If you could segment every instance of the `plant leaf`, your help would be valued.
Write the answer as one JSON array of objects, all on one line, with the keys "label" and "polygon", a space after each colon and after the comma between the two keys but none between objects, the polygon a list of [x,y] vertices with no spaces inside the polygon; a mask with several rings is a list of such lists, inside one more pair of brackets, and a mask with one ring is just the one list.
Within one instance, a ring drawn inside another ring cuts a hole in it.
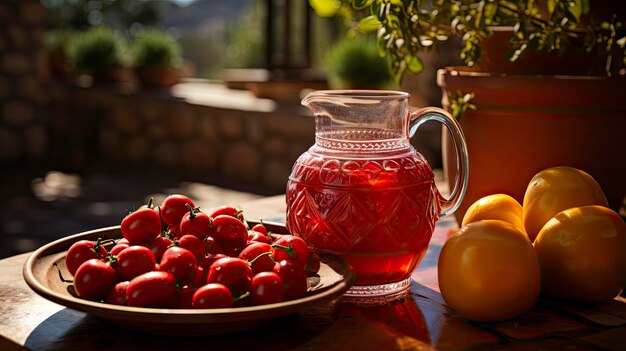
[{"label": "plant leaf", "polygon": [[460,121],[463,115],[467,109],[473,110],[477,109],[476,105],[472,104],[471,102],[475,95],[473,92],[463,94],[459,89],[454,92],[447,92],[447,97],[449,104],[451,112],[454,118]]},{"label": "plant leaf", "polygon": [[407,68],[407,65],[405,61],[400,61],[398,65],[395,68],[394,76],[394,80],[399,84],[401,84],[404,77],[405,72]]},{"label": "plant leaf", "polygon": [[485,26],[486,25],[491,25],[498,10],[498,6],[497,3],[486,3],[484,7],[484,14],[483,12]]},{"label": "plant leaf", "polygon": [[553,13],[556,7],[556,0],[547,0],[546,3],[548,10],[548,18]]},{"label": "plant leaf", "polygon": [[422,71],[424,67],[423,63],[419,57],[417,56],[407,56],[406,60],[408,64],[407,67],[408,71],[413,74],[417,74],[421,72]]},{"label": "plant leaf", "polygon": [[374,1],[375,0],[353,0],[352,3],[352,7],[358,10],[364,9],[365,8],[371,5]]},{"label": "plant leaf", "polygon": [[319,17],[331,17],[335,16],[341,7],[341,0],[309,0],[309,3]]},{"label": "plant leaf", "polygon": [[366,17],[365,17],[360,20],[357,25],[358,30],[364,33],[372,32],[376,30],[380,27],[381,23],[375,16],[371,15]]},{"label": "plant leaf", "polygon": [[577,18],[575,19],[580,19],[581,16],[588,13],[589,11],[589,1],[587,0],[575,0],[572,6],[570,6],[570,12]]},{"label": "plant leaf", "polygon": [[385,46],[386,42],[384,38],[386,31],[384,27],[382,27],[378,29],[376,41],[376,46],[379,56],[383,57],[387,54]]}]

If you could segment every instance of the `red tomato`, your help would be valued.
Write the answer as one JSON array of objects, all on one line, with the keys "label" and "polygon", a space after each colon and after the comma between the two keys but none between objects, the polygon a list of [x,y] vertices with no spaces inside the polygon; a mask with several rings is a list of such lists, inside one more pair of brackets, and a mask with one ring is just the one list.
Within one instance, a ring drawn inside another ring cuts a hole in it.
[{"label": "red tomato", "polygon": [[213,226],[211,233],[211,235],[217,243],[222,249],[235,248],[243,247],[247,241],[248,231],[244,223],[234,217],[226,215],[219,215],[214,217],[212,222]]},{"label": "red tomato", "polygon": [[123,235],[131,245],[142,245],[152,242],[161,232],[161,220],[158,213],[155,210],[147,208],[143,208],[129,214],[122,220],[120,229]]},{"label": "red tomato", "polygon": [[305,241],[299,237],[289,235],[285,235],[276,240],[272,246],[274,248],[273,255],[274,260],[277,262],[284,260],[291,260],[298,264],[302,267],[306,266],[309,256],[309,250]]},{"label": "red tomato", "polygon": [[191,208],[182,218],[179,226],[181,235],[192,235],[197,237],[201,241],[205,239],[208,235],[211,228],[211,218],[207,215],[199,210],[200,209]]},{"label": "red tomato", "polygon": [[307,275],[300,265],[290,260],[283,260],[275,265],[273,272],[279,275],[284,283],[285,295],[286,300],[296,299],[305,295],[308,289]]},{"label": "red tomato", "polygon": [[259,232],[252,230],[248,231],[248,241],[251,242],[259,242],[268,244],[272,244],[272,241],[270,237],[260,232]]},{"label": "red tomato", "polygon": [[178,299],[177,308],[189,309],[192,308],[192,299],[194,294],[197,290],[199,288],[195,287],[192,287],[188,285],[184,286],[183,287],[178,294]]},{"label": "red tomato", "polygon": [[126,293],[127,302],[128,306],[141,307],[168,308],[175,306],[177,301],[176,281],[173,275],[169,272],[157,271],[153,271],[141,275],[131,280],[127,288]]},{"label": "red tomato", "polygon": [[207,254],[204,258],[200,264],[205,270],[205,271],[208,275],[208,272],[212,264],[219,259],[230,257],[226,255],[221,253],[217,253],[219,254]]},{"label": "red tomato", "polygon": [[169,225],[167,229],[168,231],[168,237],[171,238],[180,238],[182,235],[180,231],[180,224],[178,223],[170,225]]},{"label": "red tomato", "polygon": [[76,271],[74,282],[74,287],[79,297],[90,300],[100,301],[106,297],[116,284],[116,273],[114,269],[99,259],[91,259],[84,262]]},{"label": "red tomato", "polygon": [[275,261],[271,258],[271,254],[272,248],[269,244],[263,243],[253,243],[248,246],[239,254],[239,258],[246,261],[250,265],[252,270],[255,275],[261,272],[269,272],[273,271]]},{"label": "red tomato", "polygon": [[177,241],[177,246],[188,250],[193,253],[199,263],[203,259],[204,255],[202,246],[202,242],[196,236],[192,235],[184,235]]},{"label": "red tomato", "polygon": [[198,265],[196,269],[196,272],[194,278],[188,285],[190,287],[196,288],[206,284],[207,275],[207,271],[200,265]]},{"label": "red tomato", "polygon": [[280,276],[273,272],[263,272],[255,275],[253,278],[249,289],[252,302],[257,305],[276,303],[283,301],[285,292],[284,291],[284,285]]},{"label": "red tomato", "polygon": [[221,215],[225,215],[233,217],[241,221],[242,223],[244,220],[243,211],[234,206],[226,205],[219,207],[215,209],[210,213],[209,212],[209,217],[214,218]]},{"label": "red tomato", "polygon": [[126,290],[129,284],[129,281],[124,281],[116,284],[112,290],[108,294],[105,301],[110,304],[121,305],[126,305]]},{"label": "red tomato", "polygon": [[163,202],[161,206],[161,217],[164,223],[171,226],[172,225],[180,223],[181,219],[188,211],[187,206],[195,207],[193,201],[187,197],[183,195],[178,194],[174,194],[167,197]]},{"label": "red tomato", "polygon": [[237,297],[246,292],[252,279],[253,273],[251,269],[247,263],[239,258],[228,257],[219,259],[212,264],[209,270],[207,278],[207,284],[214,283],[222,284],[229,288],[234,296]]},{"label": "red tomato", "polygon": [[197,259],[189,250],[179,247],[174,246],[166,250],[159,265],[159,270],[170,272],[176,279],[180,285],[184,285],[190,282],[194,279],[197,269]]},{"label": "red tomato", "polygon": [[240,247],[231,248],[227,248],[223,249],[223,253],[231,257],[238,257],[239,255],[248,244],[248,241],[244,246]]},{"label": "red tomato", "polygon": [[120,254],[118,253],[131,246],[127,243],[118,243],[111,249],[109,253],[112,255],[116,256]]},{"label": "red tomato", "polygon": [[263,224],[256,224],[250,229],[253,231],[261,233],[265,235],[266,236],[268,235],[268,231],[267,230]]},{"label": "red tomato", "polygon": [[125,280],[130,280],[137,276],[151,271],[155,269],[156,261],[152,251],[147,247],[135,245],[128,248],[120,252],[120,253],[117,257],[117,273]]},{"label": "red tomato", "polygon": [[166,237],[159,236],[153,240],[150,244],[146,245],[152,252],[155,258],[156,262],[160,262],[164,253],[169,247],[172,243],[172,240]]},{"label": "red tomato", "polygon": [[192,300],[192,308],[202,309],[203,308],[228,308],[233,306],[232,295],[231,291],[225,286],[221,284],[214,283],[205,285],[197,289],[194,294]]},{"label": "red tomato", "polygon": [[96,243],[86,240],[80,240],[71,245],[66,255],[66,265],[70,274],[74,275],[81,264],[90,259],[106,258],[107,254],[107,250],[101,245],[99,239]]},{"label": "red tomato", "polygon": [[217,254],[222,253],[222,249],[215,241],[215,239],[209,236],[202,243],[202,249],[205,255],[208,254]]}]

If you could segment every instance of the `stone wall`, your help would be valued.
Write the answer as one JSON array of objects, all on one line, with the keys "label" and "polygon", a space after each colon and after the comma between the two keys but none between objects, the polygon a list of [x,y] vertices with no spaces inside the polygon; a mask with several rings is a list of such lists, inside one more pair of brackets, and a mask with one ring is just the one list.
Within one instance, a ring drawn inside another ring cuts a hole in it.
[{"label": "stone wall", "polygon": [[75,87],[64,90],[53,99],[51,125],[52,158],[59,167],[77,170],[105,164],[113,171],[118,167],[147,167],[172,171],[198,180],[228,184],[238,187],[257,189],[272,193],[283,193],[293,162],[314,143],[314,120],[296,103],[283,105],[279,104],[271,111],[242,110],[234,108],[221,108],[187,102],[182,99],[158,93],[137,91],[129,93],[113,86],[95,87],[86,88]]},{"label": "stone wall", "polygon": [[47,96],[45,92],[45,57],[43,47],[46,17],[45,10],[38,0],[2,0],[0,4],[0,163],[7,164],[27,160],[41,160],[46,157],[48,142],[48,115],[46,110]]},{"label": "stone wall", "polygon": [[[154,170],[157,178],[159,171],[175,172],[182,177],[265,193],[284,193],[288,176],[296,159],[314,143],[314,120],[306,109],[296,101],[276,102],[271,109],[254,108],[254,102],[268,102],[251,97],[233,101],[231,107],[216,107],[209,104],[191,103],[182,98],[162,93],[141,90],[128,92],[115,85],[94,86],[86,88],[59,85],[51,89],[50,128],[51,159],[56,167],[78,171],[105,166],[112,172],[124,168],[143,167]],[[440,131],[426,129],[411,141],[429,160],[435,168],[440,161]],[[229,93],[225,91],[224,99],[230,99]]]}]

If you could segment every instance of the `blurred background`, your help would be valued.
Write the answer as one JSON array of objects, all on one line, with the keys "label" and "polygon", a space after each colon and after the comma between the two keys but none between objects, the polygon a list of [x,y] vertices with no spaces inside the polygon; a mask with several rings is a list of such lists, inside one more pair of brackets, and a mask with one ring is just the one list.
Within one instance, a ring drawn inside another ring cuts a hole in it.
[{"label": "blurred background", "polygon": [[[305,0],[162,0],[158,1],[116,0],[3,0],[0,4],[0,192],[3,198],[0,214],[0,258],[35,249],[51,240],[82,231],[118,224],[125,214],[153,197],[158,201],[170,193],[184,193],[206,207],[229,203],[236,204],[283,192],[294,160],[314,142],[314,120],[298,101],[310,90],[332,88],[402,89],[411,93],[411,106],[440,106],[441,93],[435,82],[436,69],[458,63],[454,53],[443,47],[422,57],[426,68],[420,75],[406,77],[401,85],[390,80],[384,58],[378,57],[373,39],[351,32],[351,15],[320,17]],[[441,167],[440,128],[435,124],[422,128],[412,142],[436,170]]]}]

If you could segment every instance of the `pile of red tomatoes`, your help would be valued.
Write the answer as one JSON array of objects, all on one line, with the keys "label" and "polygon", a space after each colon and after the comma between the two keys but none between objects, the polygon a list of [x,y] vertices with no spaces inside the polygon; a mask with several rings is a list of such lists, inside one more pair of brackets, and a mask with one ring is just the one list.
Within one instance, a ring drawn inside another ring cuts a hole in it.
[{"label": "pile of red tomatoes", "polygon": [[73,285],[78,296],[85,299],[126,306],[161,308],[222,308],[269,304],[303,297],[308,290],[307,273],[316,272],[320,267],[319,257],[310,251],[303,240],[295,236],[270,234],[262,223],[249,227],[240,210],[232,206],[221,206],[207,213],[203,212],[185,195],[169,195],[160,206],[146,205],[129,214],[122,220],[120,229],[124,238],[117,240],[78,241],[69,248],[66,257],[67,270],[74,276]]}]

